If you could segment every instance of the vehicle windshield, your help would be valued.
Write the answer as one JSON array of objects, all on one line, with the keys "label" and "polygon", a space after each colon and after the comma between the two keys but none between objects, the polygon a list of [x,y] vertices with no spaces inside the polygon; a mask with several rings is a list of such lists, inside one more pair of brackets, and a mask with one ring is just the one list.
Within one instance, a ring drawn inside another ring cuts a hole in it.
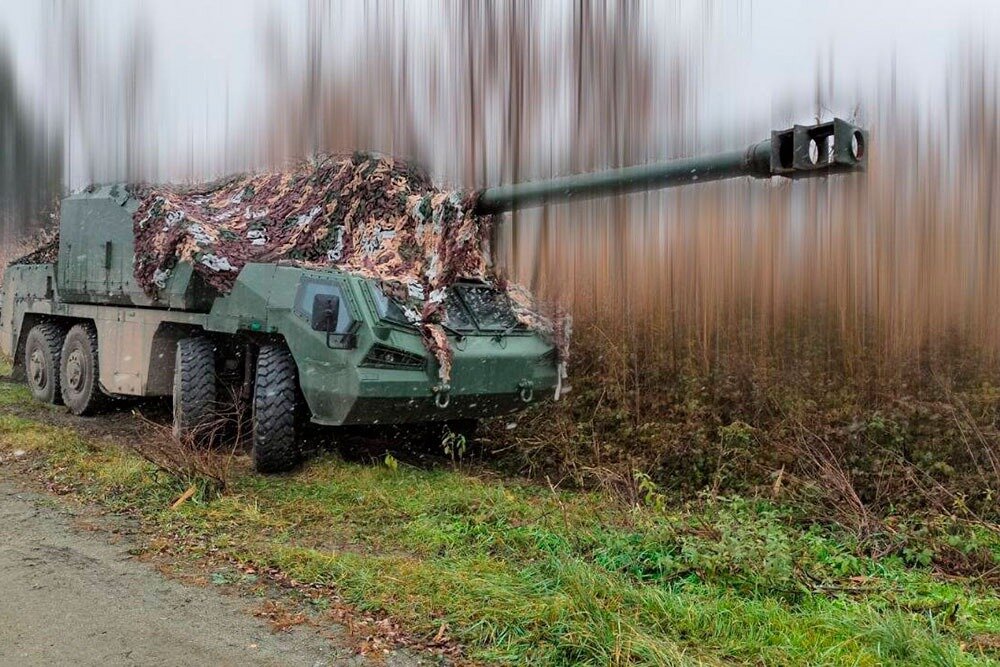
[{"label": "vehicle windshield", "polygon": [[445,307],[447,319],[446,324],[452,328],[461,331],[467,331],[475,329],[475,325],[467,312],[453,291],[449,291],[448,295],[445,302]]},{"label": "vehicle windshield", "polygon": [[[458,331],[470,331],[477,328],[484,331],[503,331],[516,329],[520,326],[511,306],[509,297],[503,292],[485,284],[467,283],[459,283],[449,290],[445,304],[446,318],[445,325]],[[407,309],[411,309],[411,315],[415,318],[419,316],[420,304],[416,299],[411,303],[404,303],[386,296],[379,287],[371,284],[371,290],[379,317],[385,320],[404,325],[414,325],[414,320],[407,317]]]},{"label": "vehicle windshield", "polygon": [[504,292],[484,284],[458,284],[456,289],[462,300],[472,314],[478,327],[483,330],[492,331],[499,331],[513,329],[518,326],[518,321],[513,311],[509,296]]}]

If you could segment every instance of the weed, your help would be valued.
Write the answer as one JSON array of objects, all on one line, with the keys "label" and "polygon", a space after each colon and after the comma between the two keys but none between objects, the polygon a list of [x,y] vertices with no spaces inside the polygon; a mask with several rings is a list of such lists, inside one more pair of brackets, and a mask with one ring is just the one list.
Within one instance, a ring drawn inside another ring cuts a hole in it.
[{"label": "weed", "polygon": [[638,488],[638,493],[647,506],[651,507],[659,511],[663,511],[666,505],[667,499],[665,495],[660,492],[659,488],[649,475],[640,471],[634,471],[633,476]]},{"label": "weed", "polygon": [[454,432],[448,429],[442,439],[442,446],[445,454],[453,459],[461,460],[465,456],[467,449],[467,437],[463,434]]},{"label": "weed", "polygon": [[973,352],[937,353],[932,364],[900,365],[891,376],[882,374],[875,358],[848,373],[806,338],[798,342],[793,364],[765,354],[749,359],[745,350],[720,354],[709,368],[698,364],[690,352],[663,357],[655,348],[641,350],[644,363],[630,370],[628,384],[619,384],[622,362],[637,353],[645,323],[595,320],[580,328],[574,343],[574,391],[565,400],[524,415],[521,428],[509,432],[497,423],[488,431],[497,449],[507,453],[507,465],[537,477],[548,475],[585,488],[603,488],[620,493],[627,505],[643,500],[632,471],[641,470],[672,503],[694,498],[700,493],[781,496],[813,509],[811,519],[844,523],[863,536],[884,533],[886,516],[918,512],[954,514],[971,520],[1000,521],[1000,391],[982,379],[996,372],[991,358],[972,358]]}]

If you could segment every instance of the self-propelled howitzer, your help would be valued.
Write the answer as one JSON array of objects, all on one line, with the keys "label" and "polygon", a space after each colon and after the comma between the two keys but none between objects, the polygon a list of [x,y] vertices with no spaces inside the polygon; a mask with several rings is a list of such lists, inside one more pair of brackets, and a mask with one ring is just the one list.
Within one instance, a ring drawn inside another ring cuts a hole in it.
[{"label": "self-propelled howitzer", "polygon": [[747,176],[764,179],[779,176],[790,178],[820,177],[831,174],[863,170],[866,162],[867,133],[840,118],[828,122],[808,126],[798,125],[786,130],[772,132],[772,138],[749,145],[746,149],[699,157],[682,158],[649,164],[489,188],[482,192],[474,209],[481,214],[493,214],[559,202],[580,200]]},{"label": "self-propelled howitzer", "polygon": [[[391,424],[445,426],[459,432],[473,428],[477,420],[515,411],[560,392],[562,347],[517,317],[509,295],[484,278],[457,281],[438,293],[445,317],[435,321],[438,350],[449,344],[450,381],[444,382],[443,363],[429,351],[411,306],[369,274],[318,262],[253,260],[234,267],[220,250],[228,234],[253,248],[269,234],[298,234],[331,207],[309,204],[304,213],[285,214],[269,228],[260,223],[269,210],[249,205],[255,191],[241,181],[224,181],[238,190],[214,197],[226,210],[205,220],[185,220],[185,209],[164,207],[164,196],[143,195],[121,185],[94,186],[62,200],[57,256],[8,266],[0,297],[0,352],[11,357],[37,400],[65,404],[75,415],[93,414],[115,396],[172,396],[176,436],[193,439],[215,431],[225,415],[252,415],[253,461],[260,472],[284,471],[298,462],[304,422],[328,426]],[[772,138],[734,152],[491,188],[480,193],[473,213],[486,216],[532,206],[738,177],[809,177],[863,169],[866,159],[867,134],[847,122],[838,120],[771,133]],[[165,239],[182,228],[190,251],[152,275],[153,291],[140,280],[140,259],[152,256],[141,244],[151,233]],[[383,229],[384,218],[369,210],[365,219],[379,234],[359,241],[395,239],[395,229]],[[205,265],[232,279],[224,291],[204,277]],[[196,190],[190,215],[204,214],[210,198]],[[398,192],[376,192],[375,202],[410,201]],[[364,157],[343,166],[363,170],[375,163]],[[332,223],[313,239],[335,240]],[[323,246],[318,250],[336,260],[340,250]],[[366,182],[367,170],[351,182]],[[390,170],[390,161],[383,159],[377,166]]]}]

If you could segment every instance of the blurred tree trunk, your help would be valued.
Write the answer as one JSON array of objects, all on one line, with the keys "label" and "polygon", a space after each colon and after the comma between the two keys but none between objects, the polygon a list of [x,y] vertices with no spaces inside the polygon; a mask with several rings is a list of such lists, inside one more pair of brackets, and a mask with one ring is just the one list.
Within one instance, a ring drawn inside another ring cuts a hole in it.
[{"label": "blurred tree trunk", "polygon": [[42,227],[47,221],[47,212],[56,202],[60,193],[62,144],[59,137],[48,137],[42,127],[34,121],[21,100],[13,67],[7,50],[0,47],[0,246],[7,247]]}]

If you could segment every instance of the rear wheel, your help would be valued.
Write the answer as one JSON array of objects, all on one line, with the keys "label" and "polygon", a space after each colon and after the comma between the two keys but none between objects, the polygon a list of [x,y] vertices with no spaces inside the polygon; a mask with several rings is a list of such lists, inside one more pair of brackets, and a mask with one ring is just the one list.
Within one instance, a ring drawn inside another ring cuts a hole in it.
[{"label": "rear wheel", "polygon": [[290,470],[300,461],[301,453],[297,439],[297,422],[300,404],[297,371],[293,358],[287,348],[277,345],[265,345],[260,348],[257,361],[253,405],[253,458],[256,471],[263,473],[274,473]]},{"label": "rear wheel", "polygon": [[26,340],[24,356],[24,367],[28,384],[34,399],[51,404],[62,404],[60,388],[60,361],[65,332],[63,328],[51,322],[37,324],[29,332]]},{"label": "rear wheel", "polygon": [[106,405],[107,397],[100,389],[98,379],[99,360],[97,333],[91,324],[79,324],[72,327],[67,334],[61,351],[60,368],[60,386],[62,398],[67,407],[76,415],[87,415],[96,413]]},{"label": "rear wheel", "polygon": [[175,437],[180,438],[197,434],[198,429],[204,426],[211,417],[217,400],[217,391],[214,344],[206,338],[195,337],[179,340],[176,352],[173,387],[173,432]]}]

